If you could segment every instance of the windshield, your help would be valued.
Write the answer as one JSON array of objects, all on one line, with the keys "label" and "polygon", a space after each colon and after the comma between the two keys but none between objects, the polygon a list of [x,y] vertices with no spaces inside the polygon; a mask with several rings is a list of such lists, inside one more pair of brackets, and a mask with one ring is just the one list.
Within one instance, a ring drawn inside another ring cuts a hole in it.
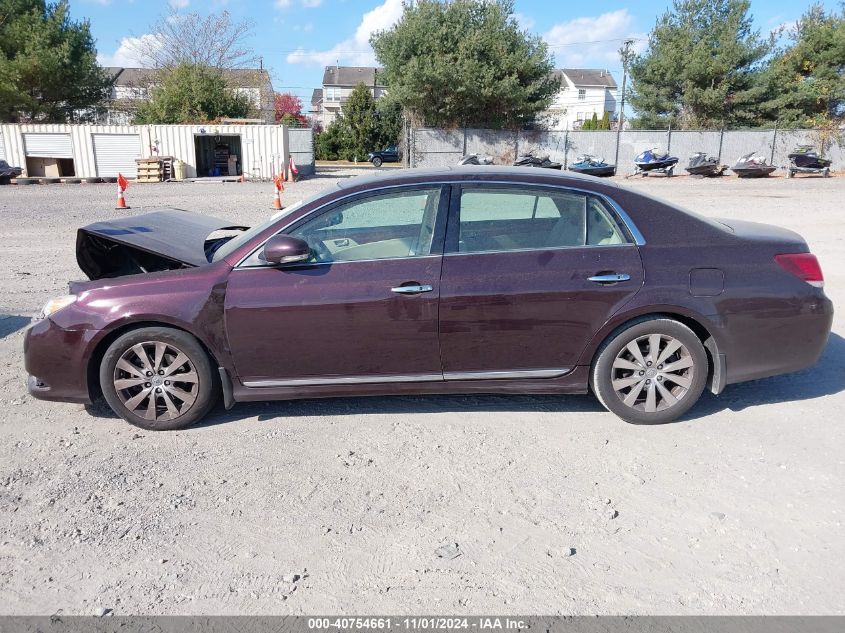
[{"label": "windshield", "polygon": [[215,251],[211,261],[214,262],[220,261],[262,232],[284,217],[303,205],[304,201],[300,200],[279,212],[274,214],[263,222],[250,228],[234,237],[223,244]]}]

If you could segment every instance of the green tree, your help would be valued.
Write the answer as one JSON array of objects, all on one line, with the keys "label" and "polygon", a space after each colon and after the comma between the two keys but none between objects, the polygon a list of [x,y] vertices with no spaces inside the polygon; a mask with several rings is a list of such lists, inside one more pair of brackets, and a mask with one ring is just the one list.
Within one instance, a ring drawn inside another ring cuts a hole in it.
[{"label": "green tree", "polygon": [[553,63],[546,44],[539,37],[531,36],[521,29],[513,15],[513,0],[455,0],[448,2],[433,0],[419,0],[405,5],[402,18],[391,29],[373,34],[371,43],[384,70],[384,76],[391,95],[409,114],[413,123],[444,127],[471,126],[499,128],[528,126],[534,123],[537,114],[547,109],[559,87],[559,81],[552,77]]},{"label": "green tree", "polygon": [[149,100],[141,104],[135,116],[135,124],[178,124],[214,121],[220,118],[241,118],[249,116],[253,109],[252,104],[248,96],[240,94],[228,87],[221,70],[198,65],[182,64],[171,69],[159,71],[157,85],[151,89],[151,95]]},{"label": "green tree", "polygon": [[751,124],[758,121],[758,104],[761,94],[756,77],[762,61],[773,50],[774,38],[763,40],[758,31],[754,30],[749,12],[750,0],[674,0],[673,7],[659,18],[649,37],[648,49],[643,55],[635,56],[631,65],[632,90],[629,101],[639,116],[632,122],[638,127],[664,127],[670,124],[677,127],[696,128]]},{"label": "green tree", "polygon": [[366,160],[368,151],[372,151],[378,139],[378,124],[374,98],[369,88],[364,83],[359,83],[351,92],[343,108],[342,128],[343,132],[343,150],[348,160]]},{"label": "green tree", "polygon": [[398,144],[402,131],[403,124],[402,111],[402,107],[400,103],[388,93],[379,98],[376,102],[376,115],[378,123],[378,132],[376,138],[375,147],[379,149]]},{"label": "green tree", "polygon": [[777,121],[779,125],[792,126],[824,127],[840,123],[845,115],[845,29],[845,5],[837,12],[827,13],[821,4],[814,4],[799,20],[795,27],[789,31],[789,44],[778,52],[772,59],[761,79],[767,97],[761,105],[765,118],[770,121]]},{"label": "green tree", "polygon": [[368,152],[396,143],[401,129],[401,115],[398,104],[387,96],[375,102],[369,88],[364,83],[359,83],[350,94],[343,108],[343,114],[333,121],[324,132],[317,136],[317,158],[321,160],[335,160],[340,159],[366,161]]},{"label": "green tree", "polygon": [[598,125],[597,129],[602,130],[611,130],[610,119],[610,111],[605,111],[601,120]]},{"label": "green tree", "polygon": [[342,116],[328,125],[326,129],[315,136],[315,158],[318,160],[338,160],[342,158],[343,148],[343,143]]},{"label": "green tree", "polygon": [[75,119],[85,119],[94,114],[92,110],[108,96],[110,81],[97,64],[94,42],[88,21],[77,22],[70,19],[67,0],[49,4],[42,0],[1,0],[0,5],[0,122],[64,122]]}]

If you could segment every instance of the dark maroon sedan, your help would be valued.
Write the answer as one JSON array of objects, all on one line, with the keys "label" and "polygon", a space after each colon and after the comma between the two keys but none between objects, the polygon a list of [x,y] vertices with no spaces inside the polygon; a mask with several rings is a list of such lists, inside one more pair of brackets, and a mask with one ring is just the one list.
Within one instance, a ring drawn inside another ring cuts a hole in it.
[{"label": "dark maroon sedan", "polygon": [[73,282],[68,296],[51,301],[26,335],[25,352],[31,394],[42,399],[87,403],[102,395],[114,410],[131,423],[149,429],[178,429],[206,416],[221,395],[227,407],[242,401],[384,394],[469,393],[594,393],[606,408],[632,423],[664,423],[692,408],[705,387],[718,394],[728,384],[795,371],[815,364],[827,342],[833,314],[817,261],[799,235],[773,226],[730,220],[712,221],[599,179],[520,168],[460,167],[440,170],[409,170],[347,181],[250,229],[184,211],[168,210],[91,225],[78,231],[77,258],[90,282]]}]

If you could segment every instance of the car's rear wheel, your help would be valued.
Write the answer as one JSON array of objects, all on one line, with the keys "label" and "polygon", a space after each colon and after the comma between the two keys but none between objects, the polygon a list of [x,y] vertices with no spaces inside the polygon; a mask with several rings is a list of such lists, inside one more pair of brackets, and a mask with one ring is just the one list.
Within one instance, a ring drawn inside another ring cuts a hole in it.
[{"label": "car's rear wheel", "polygon": [[100,384],[104,398],[116,413],[132,424],[150,430],[170,430],[188,427],[203,418],[217,401],[219,391],[208,355],[196,339],[183,331],[161,327],[150,327],[130,331],[116,339],[107,349],[100,366]]},{"label": "car's rear wheel", "polygon": [[371,162],[377,168],[382,166],[383,162],[382,158],[378,157],[374,157]]},{"label": "car's rear wheel", "polygon": [[631,324],[604,343],[597,356],[591,375],[591,387],[603,406],[626,421],[635,424],[659,424],[671,422],[687,412],[698,400],[705,386],[709,368],[707,354],[700,340],[691,329],[679,322],[664,318],[647,318]]}]

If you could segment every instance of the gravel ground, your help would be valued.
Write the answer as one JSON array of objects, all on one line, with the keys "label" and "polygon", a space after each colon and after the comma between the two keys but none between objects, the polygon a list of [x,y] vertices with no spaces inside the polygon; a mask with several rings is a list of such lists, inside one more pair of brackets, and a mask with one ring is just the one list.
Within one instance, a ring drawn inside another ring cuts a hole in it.
[{"label": "gravel ground", "polygon": [[[75,228],[114,215],[114,185],[0,186],[0,472],[0,614],[91,614],[104,607],[118,614],[509,613],[538,614],[844,614],[843,457],[845,394],[845,322],[840,309],[827,351],[817,367],[799,374],[732,386],[719,398],[708,394],[681,423],[656,427],[633,427],[604,412],[591,397],[399,397],[240,405],[190,430],[161,434],[140,431],[113,417],[89,415],[81,406],[34,401],[26,393],[21,351],[24,325],[48,298],[65,292],[67,280],[81,277],[74,260]],[[823,262],[829,295],[840,306],[845,298],[845,218],[841,213],[845,179],[700,180],[633,179],[625,183],[709,214],[770,222],[800,231]],[[269,214],[270,184],[140,184],[127,191],[132,214],[172,205],[252,223]],[[283,199],[289,203],[354,172],[339,170],[288,187]]]}]

